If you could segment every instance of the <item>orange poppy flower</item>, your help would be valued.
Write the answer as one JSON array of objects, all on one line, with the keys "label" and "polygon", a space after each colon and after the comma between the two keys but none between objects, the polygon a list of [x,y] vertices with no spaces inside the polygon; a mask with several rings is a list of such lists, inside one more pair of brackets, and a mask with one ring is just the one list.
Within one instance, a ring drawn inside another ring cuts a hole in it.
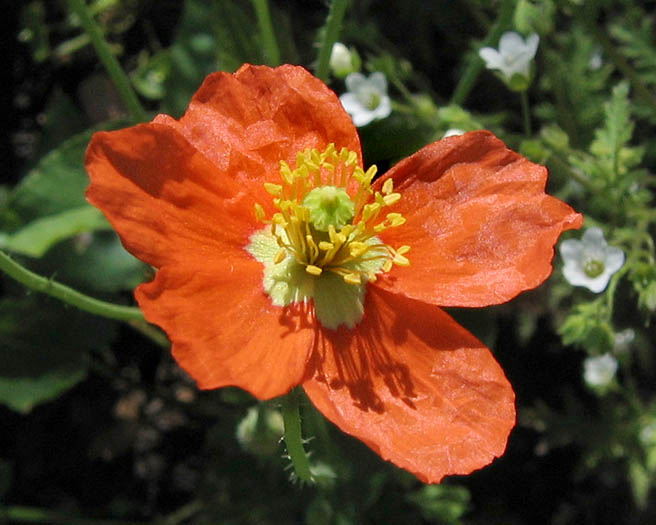
[{"label": "orange poppy flower", "polygon": [[544,281],[552,271],[553,246],[562,231],[580,227],[583,218],[564,203],[544,193],[547,170],[514,153],[488,131],[472,132],[430,144],[374,181],[375,167],[364,171],[358,133],[335,94],[303,68],[292,66],[273,68],[244,65],[236,74],[216,73],[206,79],[180,121],[161,114],[150,123],[117,131],[95,133],[87,152],[86,165],[91,181],[86,198],[103,211],[131,253],[158,269],[154,281],[140,285],[134,294],[147,319],[167,331],[175,359],[205,390],[234,384],[263,400],[283,395],[299,383],[319,410],[344,431],[360,439],[383,457],[428,482],[438,482],[447,474],[467,474],[502,454],[515,419],[514,392],[489,350],[439,307],[500,304]]}]

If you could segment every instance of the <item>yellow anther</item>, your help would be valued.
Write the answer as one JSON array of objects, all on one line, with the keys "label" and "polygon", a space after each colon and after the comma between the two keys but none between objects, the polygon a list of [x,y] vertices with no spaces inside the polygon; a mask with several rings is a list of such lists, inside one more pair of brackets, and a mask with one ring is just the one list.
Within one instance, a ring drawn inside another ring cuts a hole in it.
[{"label": "yellow anther", "polygon": [[391,259],[387,259],[383,264],[382,269],[386,273],[390,271],[393,265],[393,263]]},{"label": "yellow anther", "polygon": [[388,178],[383,185],[382,190],[383,195],[388,195],[392,193],[393,189],[393,182],[392,178]]},{"label": "yellow anther", "polygon": [[368,185],[369,184],[370,184],[377,172],[377,166],[375,165],[371,165],[367,170],[365,174],[364,172],[364,177]]},{"label": "yellow anther", "polygon": [[283,261],[286,257],[287,253],[287,249],[281,248],[276,254],[274,258],[274,264],[278,264]]},{"label": "yellow anther", "polygon": [[329,242],[323,241],[321,241],[318,246],[319,246],[319,249],[323,251],[328,251],[334,249],[334,244]]},{"label": "yellow anther", "polygon": [[[398,202],[401,198],[401,194],[399,193],[392,193],[383,197],[383,200],[387,206],[390,206]],[[391,182],[391,178],[390,180],[389,178],[387,182]]]},{"label": "yellow anther", "polygon": [[401,214],[397,213],[389,213],[386,217],[389,222],[391,227],[397,227],[403,225],[406,221],[406,220]]},{"label": "yellow anther", "polygon": [[344,281],[348,284],[356,285],[360,285],[361,283],[361,279],[359,274],[353,273],[348,273],[343,276]]},{"label": "yellow anther", "polygon": [[393,259],[393,263],[399,266],[409,266],[410,264],[409,260],[405,257],[397,253]]},{"label": "yellow anther", "polygon": [[382,207],[379,203],[372,203],[364,206],[362,214],[362,220],[365,222],[369,221],[373,217],[378,214],[378,213]]},{"label": "yellow anther", "polygon": [[354,241],[348,245],[350,255],[355,258],[359,257],[367,251],[369,247],[366,243],[362,242]]},{"label": "yellow anther", "polygon": [[287,222],[284,217],[281,213],[277,213],[273,215],[272,220],[273,223],[282,227],[285,228],[288,226],[288,222]]},{"label": "yellow anther", "polygon": [[268,183],[264,183],[264,187],[267,192],[273,196],[277,196],[281,195],[283,189],[282,185],[270,183],[266,182]]},{"label": "yellow anther", "polygon": [[266,216],[265,212],[263,208],[259,203],[255,203],[254,205],[254,209],[256,220],[260,221],[264,221],[264,220]]},{"label": "yellow anther", "polygon": [[374,227],[373,229],[375,233],[379,233],[385,230],[388,226],[384,223],[380,223],[375,226]]},{"label": "yellow anther", "polygon": [[406,245],[403,245],[396,250],[396,253],[400,255],[403,255],[409,252],[410,250],[410,246]]},{"label": "yellow anther", "polygon": [[305,271],[309,274],[316,276],[322,275],[321,274],[323,269],[319,267],[314,265],[308,265],[305,267]]}]

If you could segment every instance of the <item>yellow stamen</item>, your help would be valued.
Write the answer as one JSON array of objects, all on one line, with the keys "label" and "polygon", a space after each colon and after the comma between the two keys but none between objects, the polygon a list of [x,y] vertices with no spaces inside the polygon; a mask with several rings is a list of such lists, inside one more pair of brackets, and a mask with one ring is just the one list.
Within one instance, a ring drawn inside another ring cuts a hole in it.
[{"label": "yellow stamen", "polygon": [[323,269],[319,267],[314,265],[307,265],[305,268],[306,272],[312,275],[317,276],[321,275]]},{"label": "yellow stamen", "polygon": [[283,262],[289,254],[311,276],[320,276],[326,270],[340,275],[347,284],[361,285],[364,280],[371,282],[377,279],[376,273],[390,271],[394,265],[406,266],[410,263],[404,255],[409,251],[408,245],[395,249],[381,242],[375,235],[389,228],[401,226],[406,220],[399,212],[385,213],[383,219],[379,217],[384,208],[389,208],[400,201],[402,195],[395,191],[392,178],[386,180],[380,191],[373,191],[371,184],[378,170],[373,165],[365,171],[360,167],[358,154],[345,148],[338,150],[330,143],[323,151],[308,149],[297,153],[294,167],[284,161],[280,161],[280,183],[265,182],[264,188],[273,198],[273,204],[278,210],[267,221],[264,206],[255,203],[255,213],[257,220],[271,225],[271,232],[279,248],[273,259],[274,265]]}]

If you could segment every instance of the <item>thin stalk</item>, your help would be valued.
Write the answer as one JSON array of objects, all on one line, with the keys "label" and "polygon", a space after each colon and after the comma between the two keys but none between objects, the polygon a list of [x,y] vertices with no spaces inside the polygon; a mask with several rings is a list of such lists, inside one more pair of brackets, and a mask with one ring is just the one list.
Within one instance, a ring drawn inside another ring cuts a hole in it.
[{"label": "thin stalk", "polygon": [[119,94],[130,114],[132,118],[136,122],[142,122],[147,120],[147,116],[136,94],[128,77],[121,66],[103,35],[101,29],[92,17],[84,0],[68,0],[69,10],[79,18],[81,25],[90,38],[91,42],[94,47],[99,58],[115,85]]},{"label": "thin stalk", "polygon": [[[480,73],[484,68],[482,60],[477,56],[470,59],[468,64],[455,89],[451,99],[451,104],[462,105],[471,91]],[[499,14],[495,23],[490,30],[483,41],[481,47],[491,46],[498,41],[503,31],[511,25],[512,18],[515,6],[515,0],[502,0]]]},{"label": "thin stalk", "polygon": [[328,82],[329,72],[329,62],[333,46],[338,39],[348,0],[332,0],[324,31],[323,39],[320,44],[316,72],[316,76],[325,82]]},{"label": "thin stalk", "polygon": [[529,139],[532,133],[531,128],[531,120],[529,102],[528,95],[526,90],[520,92],[520,96],[522,109],[524,129],[525,136]]},{"label": "thin stalk", "polygon": [[265,58],[269,66],[276,66],[280,65],[280,53],[273,26],[270,12],[268,0],[252,0],[257,19],[262,42],[264,46],[264,52]]},{"label": "thin stalk", "polygon": [[0,270],[27,287],[35,291],[49,295],[89,313],[121,321],[143,321],[143,314],[139,308],[118,305],[93,298],[64,285],[39,275],[27,269],[12,259],[5,253],[0,250]]},{"label": "thin stalk", "polygon": [[296,474],[298,478],[305,482],[312,483],[314,482],[310,469],[308,458],[303,446],[299,406],[299,397],[297,391],[292,391],[281,399],[282,404],[281,409],[284,426],[284,438],[288,454],[291,460]]}]

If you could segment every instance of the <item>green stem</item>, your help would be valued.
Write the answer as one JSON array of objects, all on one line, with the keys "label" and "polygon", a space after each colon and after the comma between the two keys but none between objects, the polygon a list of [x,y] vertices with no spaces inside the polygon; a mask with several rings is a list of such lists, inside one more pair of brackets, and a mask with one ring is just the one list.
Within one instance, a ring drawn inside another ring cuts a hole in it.
[{"label": "green stem", "polygon": [[626,274],[630,267],[625,261],[624,266],[617,272],[611,277],[606,294],[606,309],[608,321],[612,320],[614,306],[614,302],[615,294],[617,287],[622,277]]},{"label": "green stem", "polygon": [[[485,68],[483,62],[477,55],[471,57],[464,72],[459,81],[455,89],[451,99],[451,104],[462,105],[472,89],[480,72]],[[515,0],[502,0],[499,14],[495,23],[480,46],[483,47],[490,46],[497,42],[505,29],[510,26],[515,6]]]},{"label": "green stem", "polygon": [[164,349],[169,349],[171,346],[170,342],[166,335],[159,329],[155,326],[150,324],[140,318],[139,320],[132,320],[128,321],[128,324],[137,331]]},{"label": "green stem", "polygon": [[84,0],[68,0],[69,10],[79,18],[81,25],[89,37],[92,43],[100,60],[103,64],[114,83],[117,90],[134,121],[139,122],[147,121],[147,115],[140,103],[138,98],[132,87],[131,83],[104,37],[100,28],[89,12]]},{"label": "green stem", "polygon": [[316,76],[325,82],[328,82],[330,57],[333,46],[338,39],[348,0],[332,0],[324,31],[323,39],[320,45],[316,71]]},{"label": "green stem", "polygon": [[13,506],[7,507],[0,507],[0,520],[4,523],[4,519],[10,522],[49,524],[78,525],[140,525],[145,522],[131,522],[123,520],[108,520],[84,518],[67,515],[47,509],[31,507]]},{"label": "green stem", "polygon": [[30,289],[52,296],[87,312],[116,320],[127,321],[136,321],[143,320],[143,315],[140,308],[117,305],[96,299],[81,293],[69,287],[39,275],[27,269],[12,259],[5,253],[0,250],[0,270]]},{"label": "green stem", "polygon": [[268,0],[252,0],[257,19],[262,42],[264,46],[264,52],[265,58],[269,66],[276,66],[280,65],[280,53],[273,26],[269,7]]},{"label": "green stem", "polygon": [[298,392],[294,390],[282,398],[282,403],[281,410],[283,418],[284,428],[284,438],[288,454],[292,462],[296,475],[303,481],[310,483],[314,482],[310,469],[308,458],[303,446],[299,407],[299,399]]},{"label": "green stem", "polygon": [[521,105],[522,109],[523,116],[524,132],[526,137],[529,139],[532,133],[531,128],[531,120],[529,102],[528,95],[526,90],[520,92]]}]

